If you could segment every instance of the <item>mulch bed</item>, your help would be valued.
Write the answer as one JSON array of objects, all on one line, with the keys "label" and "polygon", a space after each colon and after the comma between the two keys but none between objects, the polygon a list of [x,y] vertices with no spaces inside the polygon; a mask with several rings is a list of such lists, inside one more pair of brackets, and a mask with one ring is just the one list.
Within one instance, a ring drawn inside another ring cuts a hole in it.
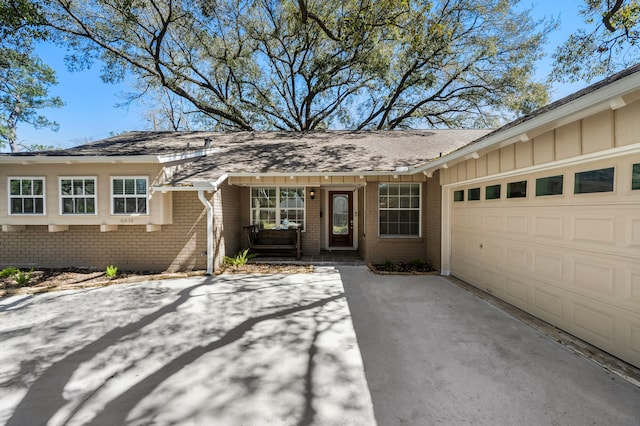
[{"label": "mulch bed", "polygon": [[369,263],[368,265],[371,271],[377,274],[384,275],[435,275],[439,273],[427,263],[419,262],[412,262],[408,263],[400,262],[395,263],[387,262],[383,264],[373,264]]},{"label": "mulch bed", "polygon": [[[63,290],[78,289],[106,286],[127,283],[132,283],[144,280],[156,280],[174,278],[180,278],[205,275],[205,271],[200,271],[169,273],[134,272],[128,273],[119,271],[115,277],[111,278],[107,277],[105,271],[88,270],[79,268],[70,268],[58,269],[40,268],[31,272],[31,278],[27,284],[19,286],[16,282],[14,277],[0,278],[0,297],[11,295],[32,294]],[[307,265],[250,264],[235,268],[226,265],[222,270],[215,273],[220,274],[238,274],[242,273],[251,274],[288,274],[313,273],[313,266]],[[29,273],[29,270],[21,269],[25,273]]]}]

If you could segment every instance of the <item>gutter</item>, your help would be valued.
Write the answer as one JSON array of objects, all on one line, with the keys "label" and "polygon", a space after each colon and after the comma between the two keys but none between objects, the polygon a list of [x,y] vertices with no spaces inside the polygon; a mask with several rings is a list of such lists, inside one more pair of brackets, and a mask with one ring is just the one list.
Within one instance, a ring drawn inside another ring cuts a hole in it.
[{"label": "gutter", "polygon": [[0,164],[19,164],[23,165],[36,164],[89,164],[100,163],[123,164],[143,164],[147,163],[156,164],[162,164],[179,161],[184,161],[207,156],[219,152],[218,148],[207,148],[194,150],[155,155],[150,154],[136,155],[84,155],[80,154],[62,155],[40,155],[36,154],[32,155],[20,153],[18,155],[6,154],[0,155]]}]

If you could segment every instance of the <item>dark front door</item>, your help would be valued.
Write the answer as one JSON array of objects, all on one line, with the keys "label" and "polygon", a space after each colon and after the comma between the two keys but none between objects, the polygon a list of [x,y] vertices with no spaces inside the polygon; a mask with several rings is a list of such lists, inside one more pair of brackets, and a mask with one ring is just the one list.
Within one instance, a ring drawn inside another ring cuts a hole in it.
[{"label": "dark front door", "polygon": [[330,247],[353,247],[353,203],[352,201],[353,193],[348,191],[329,191],[330,213],[329,223],[330,231]]}]

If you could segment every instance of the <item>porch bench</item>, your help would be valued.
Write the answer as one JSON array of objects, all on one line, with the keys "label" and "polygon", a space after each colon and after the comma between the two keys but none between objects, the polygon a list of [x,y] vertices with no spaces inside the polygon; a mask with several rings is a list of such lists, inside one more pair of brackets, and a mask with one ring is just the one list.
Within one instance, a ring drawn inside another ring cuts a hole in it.
[{"label": "porch bench", "polygon": [[273,230],[259,229],[257,225],[252,225],[244,227],[247,233],[249,248],[252,252],[267,254],[290,254],[294,255],[298,261],[302,256],[301,244],[301,228]]}]

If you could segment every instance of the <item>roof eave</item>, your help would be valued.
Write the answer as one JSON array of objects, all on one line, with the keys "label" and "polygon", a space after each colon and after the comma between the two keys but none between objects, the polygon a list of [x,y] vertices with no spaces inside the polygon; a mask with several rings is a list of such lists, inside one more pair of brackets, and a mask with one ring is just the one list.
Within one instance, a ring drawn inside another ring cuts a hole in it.
[{"label": "roof eave", "polygon": [[194,159],[216,153],[220,150],[216,148],[208,148],[193,151],[156,155],[60,155],[12,155],[0,156],[0,164],[20,164],[24,165],[33,164],[94,164],[98,163],[123,164],[163,164]]},{"label": "roof eave", "polygon": [[482,153],[490,151],[497,146],[502,147],[518,142],[523,142],[530,139],[530,134],[541,128],[553,129],[603,111],[610,109],[617,109],[625,105],[623,97],[639,90],[640,86],[640,72],[636,72],[620,80],[616,81],[593,92],[580,97],[568,103],[518,124],[480,139],[455,151],[416,168],[414,172],[430,174],[441,168],[445,168],[462,161],[478,157]]}]

